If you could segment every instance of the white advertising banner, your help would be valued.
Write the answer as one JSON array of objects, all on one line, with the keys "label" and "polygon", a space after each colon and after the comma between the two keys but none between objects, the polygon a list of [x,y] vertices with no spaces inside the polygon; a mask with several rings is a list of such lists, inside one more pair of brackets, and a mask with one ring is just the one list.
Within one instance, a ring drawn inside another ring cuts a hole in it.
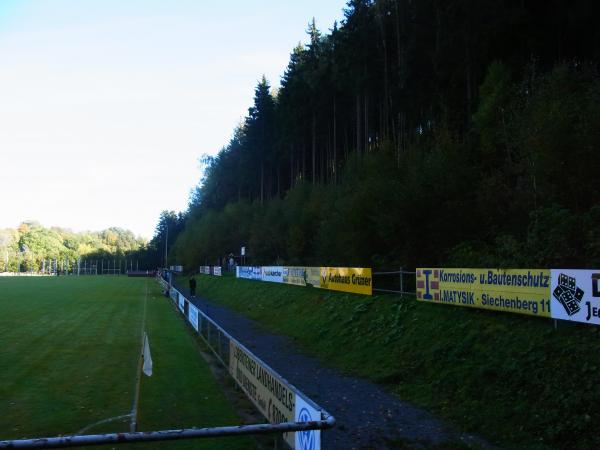
[{"label": "white advertising banner", "polygon": [[306,286],[306,267],[296,266],[288,267],[283,267],[283,283],[296,285],[301,286]]},{"label": "white advertising banner", "polygon": [[562,269],[552,269],[551,274],[551,317],[557,319],[573,321],[592,324],[600,324],[600,269],[590,270]]},{"label": "white advertising banner", "polygon": [[[230,339],[230,359],[229,372],[247,396],[264,416],[272,423],[293,422],[295,415],[296,392],[281,379],[269,368],[264,366],[254,355],[244,348],[233,339]],[[293,450],[295,441],[294,432],[283,433],[283,438]]]},{"label": "white advertising banner", "polygon": [[256,280],[262,280],[262,267],[244,266],[237,266],[237,277],[242,278]]},{"label": "white advertising banner", "polygon": [[279,266],[262,266],[262,272],[261,277],[262,281],[272,282],[283,283],[283,267]]},{"label": "white advertising banner", "polygon": [[198,309],[192,304],[191,303],[189,304],[188,317],[189,321],[197,332],[199,330],[198,313]]},{"label": "white advertising banner", "polygon": [[237,278],[250,279],[252,279],[253,269],[252,267],[244,266],[237,266],[236,268],[236,272]]},{"label": "white advertising banner", "polygon": [[[321,448],[320,435],[320,430],[308,430],[295,433],[295,450],[318,450]],[[295,405],[295,421],[300,422],[321,421],[321,413],[309,404],[299,395],[297,395]]]},{"label": "white advertising banner", "polygon": [[222,276],[222,268],[219,266],[214,266],[213,269],[213,275],[218,276]]},{"label": "white advertising banner", "polygon": [[183,295],[179,295],[179,299],[178,306],[181,312],[184,313],[184,305],[185,299]]}]

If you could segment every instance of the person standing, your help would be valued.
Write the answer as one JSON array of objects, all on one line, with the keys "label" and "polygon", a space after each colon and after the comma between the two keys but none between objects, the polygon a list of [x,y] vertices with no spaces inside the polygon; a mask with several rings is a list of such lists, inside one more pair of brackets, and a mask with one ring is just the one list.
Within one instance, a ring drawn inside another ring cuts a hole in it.
[{"label": "person standing", "polygon": [[195,297],[196,285],[196,279],[193,277],[195,276],[191,276],[189,280],[189,289],[191,297]]}]

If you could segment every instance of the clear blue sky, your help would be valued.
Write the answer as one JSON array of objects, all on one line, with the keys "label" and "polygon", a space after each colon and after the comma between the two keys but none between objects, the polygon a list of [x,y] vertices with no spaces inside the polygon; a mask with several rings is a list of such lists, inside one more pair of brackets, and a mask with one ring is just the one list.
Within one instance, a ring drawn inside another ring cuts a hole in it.
[{"label": "clear blue sky", "polygon": [[233,130],[251,106],[254,88],[263,73],[276,88],[296,43],[306,41],[305,29],[314,16],[319,29],[326,31],[343,18],[344,0],[308,0],[298,1],[256,0],[220,2],[200,0],[0,0],[0,227],[15,227],[23,220],[37,220],[46,226],[59,226],[82,230],[97,230],[112,226],[127,228],[145,237],[151,237],[161,210],[185,210],[190,190],[200,179],[199,156],[215,153],[227,143]]}]

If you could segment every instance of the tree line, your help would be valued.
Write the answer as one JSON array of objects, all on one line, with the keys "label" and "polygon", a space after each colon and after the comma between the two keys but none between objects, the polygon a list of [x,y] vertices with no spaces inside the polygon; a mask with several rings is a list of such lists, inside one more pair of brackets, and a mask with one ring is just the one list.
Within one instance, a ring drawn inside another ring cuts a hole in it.
[{"label": "tree line", "polygon": [[[277,92],[264,77],[257,84],[253,102],[243,123],[234,130],[231,140],[215,157],[207,158],[205,174],[191,196],[188,210],[172,218],[172,260],[190,267],[206,263],[216,264],[219,258],[246,245],[251,262],[388,267],[440,264],[503,266],[552,265],[582,266],[600,263],[600,83],[597,64],[600,56],[600,31],[592,18],[600,16],[600,5],[590,0],[536,2],[499,0],[350,0],[344,10],[344,20],[323,34],[312,20],[307,29],[307,42],[294,48]],[[154,241],[165,241],[160,222]]]},{"label": "tree line", "polygon": [[99,261],[103,259],[110,260],[136,260],[137,264],[144,268],[154,268],[148,257],[148,242],[144,239],[137,237],[130,231],[115,227],[96,232],[75,232],[69,229],[57,227],[46,228],[35,221],[23,222],[15,229],[0,229],[0,269],[7,272],[28,271],[38,272],[43,269],[49,270],[50,266],[64,267],[67,261],[70,268],[79,260]]}]

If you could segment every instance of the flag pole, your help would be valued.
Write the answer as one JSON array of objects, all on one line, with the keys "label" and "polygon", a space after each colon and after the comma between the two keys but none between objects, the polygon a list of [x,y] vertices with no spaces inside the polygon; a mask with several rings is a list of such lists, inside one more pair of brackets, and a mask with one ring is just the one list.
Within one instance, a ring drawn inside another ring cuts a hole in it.
[{"label": "flag pole", "polygon": [[143,367],[144,353],[144,349],[146,341],[146,333],[145,328],[148,291],[148,282],[146,279],[146,288],[143,307],[141,331],[141,350],[139,356],[136,378],[133,402],[131,412],[130,432],[135,432],[137,428],[137,418],[139,399],[141,380],[141,375]]}]

